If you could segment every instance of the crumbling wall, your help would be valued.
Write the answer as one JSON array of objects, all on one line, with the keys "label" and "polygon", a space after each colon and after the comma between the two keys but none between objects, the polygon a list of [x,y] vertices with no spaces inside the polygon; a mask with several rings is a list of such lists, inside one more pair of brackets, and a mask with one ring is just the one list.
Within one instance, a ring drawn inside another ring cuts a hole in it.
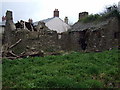
[{"label": "crumbling wall", "polygon": [[58,44],[58,35],[56,31],[49,30],[44,24],[36,26],[37,31],[31,31],[27,29],[21,28],[15,28],[15,26],[12,19],[12,13],[11,11],[7,11],[6,16],[7,20],[6,21],[6,26],[4,35],[3,40],[4,38],[3,42],[4,40],[3,48],[4,46],[3,51],[4,51],[8,50],[13,53],[17,55],[21,55],[20,54],[25,52],[30,49],[30,50],[32,49],[33,50],[40,51],[42,50],[46,52],[54,52],[60,49],[59,45]]},{"label": "crumbling wall", "polygon": [[27,49],[31,49],[31,48],[36,50],[38,51],[42,50],[46,52],[53,52],[58,50],[59,49],[58,45],[59,47],[57,39],[57,32],[55,32],[43,34],[36,32],[32,32],[25,30],[22,30],[18,31],[12,31],[11,34],[11,44],[9,46],[13,45],[15,43],[21,39],[21,42],[12,48],[10,49],[16,54],[20,54],[27,50]]},{"label": "crumbling wall", "polygon": [[110,21],[106,24],[98,27],[98,26],[96,27],[88,28],[81,31],[77,30],[79,31],[71,31],[70,34],[71,38],[70,36],[71,40],[71,50],[82,51],[80,50],[91,51],[99,51],[108,50],[113,48],[117,48],[120,47],[120,41],[119,43],[120,33],[120,22],[118,18],[114,17],[115,18],[111,18],[107,21]]},{"label": "crumbling wall", "polygon": [[[31,47],[37,48],[37,49],[45,51],[50,52],[56,51],[58,49],[57,36],[57,32],[46,33],[44,34],[39,33],[35,32],[33,32],[29,34],[29,37],[27,41],[28,41],[28,46]],[[34,39],[33,37],[34,35]]]},{"label": "crumbling wall", "polygon": [[[20,28],[15,28],[15,26],[13,22],[11,12],[7,13],[6,17],[8,17],[6,21],[6,26],[3,41],[4,50],[9,49],[13,51],[13,53],[17,54],[18,55],[30,49],[31,50],[41,51],[42,50],[46,52],[55,52],[60,50],[64,50],[81,51],[101,51],[114,48],[119,48],[120,46],[120,39],[119,41],[120,35],[120,20],[116,18],[113,18],[109,19],[107,24],[101,24],[96,27],[88,27],[82,30],[74,30],[66,32],[59,34],[55,31],[50,30],[46,27],[44,23],[40,24],[41,22],[36,27],[36,31],[29,31],[28,29]],[[92,26],[94,26],[93,24]]]},{"label": "crumbling wall", "polygon": [[10,45],[12,41],[12,38],[11,40],[12,36],[11,37],[12,33],[10,33],[16,29],[14,24],[13,21],[12,12],[11,11],[7,11],[6,14],[6,22],[5,29],[4,34],[5,32],[4,40],[6,44],[7,42],[9,46]]},{"label": "crumbling wall", "polygon": [[118,48],[119,45],[118,40],[119,42],[119,38],[115,36],[116,32],[118,34],[120,32],[119,27],[120,25],[117,18],[111,18],[108,24],[102,27],[96,28],[94,31],[90,30],[91,31],[89,37],[88,36],[89,39],[87,41],[87,50],[98,51],[108,50],[114,48]]},{"label": "crumbling wall", "polygon": [[75,32],[77,31],[74,32],[70,32],[70,40],[69,44],[71,44],[70,47],[71,50],[75,50],[76,51],[80,50],[79,38],[80,38],[79,32]]},{"label": "crumbling wall", "polygon": [[70,34],[71,33],[65,32],[61,34],[61,38],[59,39],[58,40],[59,46],[61,49],[62,50],[68,50],[66,51],[70,50],[71,45],[71,41]]},{"label": "crumbling wall", "polygon": [[58,50],[59,49],[58,45],[57,36],[57,32],[55,32],[43,34],[36,32],[30,32],[26,30],[19,30],[21,31],[17,31],[11,32],[11,38],[12,36],[11,41],[12,41],[10,45],[14,44],[15,43],[19,40],[21,39],[21,42],[12,48],[10,49],[16,54],[20,54],[27,50],[27,49],[31,49],[31,48],[36,50],[38,51],[42,50],[46,52],[53,52]]}]

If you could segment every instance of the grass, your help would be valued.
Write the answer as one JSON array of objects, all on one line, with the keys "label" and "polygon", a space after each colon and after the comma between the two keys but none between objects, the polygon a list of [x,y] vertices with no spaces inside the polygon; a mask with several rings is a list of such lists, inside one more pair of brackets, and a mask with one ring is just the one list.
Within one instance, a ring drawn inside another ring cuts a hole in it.
[{"label": "grass", "polygon": [[119,57],[120,51],[118,50],[113,50],[111,51],[106,51],[99,53],[87,53],[73,52],[69,54],[65,55],[56,56],[36,57],[32,58],[32,57],[22,59],[12,60],[3,59],[3,63],[2,67],[3,71],[2,76],[2,80],[3,88],[113,88],[118,87],[120,83],[119,72],[118,66],[119,66]]}]

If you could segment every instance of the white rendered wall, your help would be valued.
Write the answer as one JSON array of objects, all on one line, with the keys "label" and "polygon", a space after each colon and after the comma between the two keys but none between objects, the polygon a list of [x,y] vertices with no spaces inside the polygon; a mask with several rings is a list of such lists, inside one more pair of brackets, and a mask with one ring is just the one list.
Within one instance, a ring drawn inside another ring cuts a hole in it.
[{"label": "white rendered wall", "polygon": [[120,12],[120,0],[118,3],[118,9]]},{"label": "white rendered wall", "polygon": [[57,31],[57,33],[59,33],[67,31],[69,28],[70,30],[70,26],[62,21],[60,18],[56,17],[46,23],[46,25],[49,29]]}]

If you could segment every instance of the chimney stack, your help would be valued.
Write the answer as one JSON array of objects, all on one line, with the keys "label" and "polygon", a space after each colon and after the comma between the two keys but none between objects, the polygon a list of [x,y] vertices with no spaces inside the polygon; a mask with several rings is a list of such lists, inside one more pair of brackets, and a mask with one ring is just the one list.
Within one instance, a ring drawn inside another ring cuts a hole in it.
[{"label": "chimney stack", "polygon": [[88,12],[81,12],[83,13],[79,13],[79,20],[88,16]]},{"label": "chimney stack", "polygon": [[68,23],[68,17],[65,17],[64,21],[67,25]]},{"label": "chimney stack", "polygon": [[12,11],[7,11],[6,14],[5,18],[6,16],[6,31],[9,30],[15,30],[16,28],[13,21]]},{"label": "chimney stack", "polygon": [[33,23],[33,20],[29,18],[28,22],[31,23]]},{"label": "chimney stack", "polygon": [[55,9],[54,12],[54,17],[59,17],[59,13],[58,9]]},{"label": "chimney stack", "polygon": [[6,14],[6,21],[11,20],[13,21],[12,11],[7,11]]}]

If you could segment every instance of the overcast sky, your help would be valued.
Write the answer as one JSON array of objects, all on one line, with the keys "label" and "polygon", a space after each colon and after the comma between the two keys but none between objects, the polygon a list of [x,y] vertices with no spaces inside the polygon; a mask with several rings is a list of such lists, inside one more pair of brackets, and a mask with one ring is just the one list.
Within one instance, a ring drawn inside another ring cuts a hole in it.
[{"label": "overcast sky", "polygon": [[14,22],[16,22],[18,20],[26,20],[26,21],[30,18],[32,18],[34,22],[37,21],[44,19],[50,18],[53,17],[53,12],[55,8],[59,10],[59,17],[64,20],[64,18],[66,15],[69,19],[70,24],[71,23],[75,23],[78,19],[78,14],[81,12],[86,11],[90,13],[88,14],[93,14],[102,12],[105,8],[107,6],[115,4],[119,4],[118,3],[120,0],[2,0],[1,2],[0,0],[0,4],[2,4],[2,14],[1,16],[5,15],[5,14],[7,10],[11,10],[13,13]]}]

